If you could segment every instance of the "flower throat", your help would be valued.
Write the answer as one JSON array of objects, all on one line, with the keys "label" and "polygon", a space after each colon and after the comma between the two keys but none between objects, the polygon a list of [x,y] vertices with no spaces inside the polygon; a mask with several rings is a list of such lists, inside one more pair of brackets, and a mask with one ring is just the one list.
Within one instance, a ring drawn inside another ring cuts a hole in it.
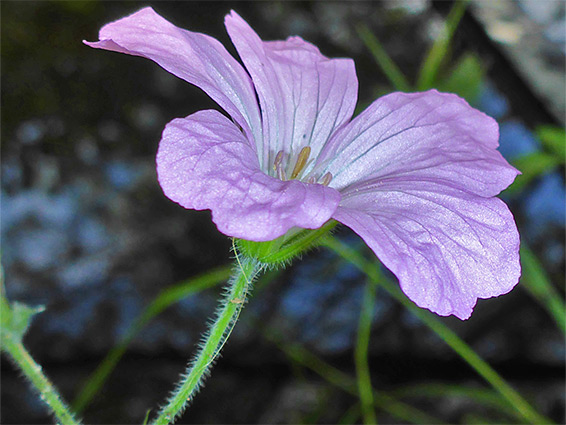
[{"label": "flower throat", "polygon": [[[301,176],[309,161],[311,150],[312,149],[308,146],[302,148],[298,156],[289,178],[287,178],[286,168],[283,164],[284,151],[280,150],[277,154],[274,161],[273,170],[275,171],[277,178],[283,181],[297,179],[302,180]],[[311,184],[317,183],[328,186],[331,181],[333,176],[330,172],[328,172],[320,179],[313,175],[307,176],[304,182]]]}]

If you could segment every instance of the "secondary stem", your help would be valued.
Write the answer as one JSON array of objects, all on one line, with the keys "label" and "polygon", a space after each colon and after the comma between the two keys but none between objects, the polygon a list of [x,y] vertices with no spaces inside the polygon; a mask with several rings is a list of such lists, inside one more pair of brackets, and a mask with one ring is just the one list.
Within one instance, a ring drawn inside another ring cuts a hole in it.
[{"label": "secondary stem", "polygon": [[236,253],[237,261],[233,276],[230,280],[226,289],[226,293],[220,304],[210,330],[206,333],[195,357],[189,364],[186,371],[181,377],[180,382],[176,385],[175,390],[152,424],[157,425],[165,425],[173,422],[178,415],[182,413],[201,386],[205,376],[221,350],[233,327],[246,300],[252,281],[261,268],[258,260],[246,257],[242,258]]},{"label": "secondary stem", "polygon": [[2,342],[2,350],[6,351],[15,363],[34,386],[40,394],[41,399],[48,405],[57,419],[58,423],[66,425],[78,425],[81,423],[76,420],[70,412],[70,410],[62,400],[54,386],[43,373],[41,367],[33,359],[20,341],[16,341],[7,335],[3,335]]},{"label": "secondary stem", "polygon": [[377,423],[376,413],[374,407],[373,392],[368,362],[368,351],[374,307],[374,301],[376,294],[376,285],[373,281],[369,280],[366,284],[359,321],[357,343],[355,349],[355,361],[357,377],[358,391],[360,399],[362,416],[363,416],[364,424],[368,425]]}]

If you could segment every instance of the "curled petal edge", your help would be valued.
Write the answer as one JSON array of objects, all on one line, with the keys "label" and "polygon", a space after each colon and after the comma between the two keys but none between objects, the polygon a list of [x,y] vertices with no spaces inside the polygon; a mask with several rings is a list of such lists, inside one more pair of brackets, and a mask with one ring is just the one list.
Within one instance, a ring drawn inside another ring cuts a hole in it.
[{"label": "curled petal edge", "polygon": [[203,110],[184,118],[172,120],[164,130],[157,154],[157,166],[158,180],[166,196],[186,208],[200,210],[208,209],[212,211],[212,218],[220,232],[230,236],[259,242],[273,240],[295,227],[315,229],[320,227],[331,218],[341,198],[339,191],[319,184],[308,184],[297,180],[283,181],[267,175],[261,171],[255,151],[238,127],[222,114],[214,110]]},{"label": "curled petal edge", "polygon": [[178,28],[155,12],[151,7],[146,7],[131,15],[105,25],[99,32],[99,42],[82,41],[87,45],[93,48],[109,50],[150,59],[172,74],[202,89],[237,121],[244,129],[250,139],[261,140],[261,120],[254,87],[248,74],[236,59],[230,55],[223,45],[216,39],[207,35]]},{"label": "curled petal edge", "polygon": [[358,195],[344,193],[341,203],[333,217],[356,232],[374,252],[384,265],[396,275],[405,294],[420,307],[428,309],[442,316],[454,315],[463,320],[468,319],[478,299],[490,298],[507,293],[518,283],[521,271],[519,259],[519,237],[513,217],[506,204],[497,198],[485,198],[449,188],[437,188],[435,192],[428,190],[425,185],[396,183],[397,188],[385,187],[380,191]]}]

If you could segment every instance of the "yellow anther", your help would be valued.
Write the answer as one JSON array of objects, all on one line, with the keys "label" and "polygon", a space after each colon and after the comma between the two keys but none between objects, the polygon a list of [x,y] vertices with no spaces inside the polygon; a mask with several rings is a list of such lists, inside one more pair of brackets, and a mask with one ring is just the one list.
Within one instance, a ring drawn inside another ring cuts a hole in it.
[{"label": "yellow anther", "polygon": [[302,172],[306,165],[311,152],[311,148],[308,146],[302,148],[298,156],[297,161],[293,170],[291,174],[291,179],[294,179]]}]

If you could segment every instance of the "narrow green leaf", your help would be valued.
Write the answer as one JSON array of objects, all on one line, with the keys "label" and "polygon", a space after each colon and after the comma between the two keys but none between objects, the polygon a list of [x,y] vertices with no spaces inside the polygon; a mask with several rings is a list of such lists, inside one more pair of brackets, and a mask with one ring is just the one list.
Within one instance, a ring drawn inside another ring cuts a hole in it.
[{"label": "narrow green leaf", "polygon": [[484,415],[480,415],[476,413],[468,413],[464,415],[463,424],[468,425],[483,425],[494,424],[500,425],[501,421],[497,419],[489,418],[485,417]]},{"label": "narrow green leaf", "polygon": [[463,55],[452,69],[450,75],[444,79],[440,79],[435,85],[440,91],[455,93],[471,102],[475,101],[479,95],[484,74],[483,68],[479,59],[475,54],[468,53]]},{"label": "narrow green leaf", "polygon": [[226,266],[212,270],[208,272],[172,286],[162,291],[159,295],[142,313],[130,326],[119,343],[112,348],[97,368],[87,379],[73,402],[73,408],[77,413],[82,412],[100,390],[126,351],[129,345],[141,329],[151,320],[171,305],[188,296],[214,286],[228,279],[231,272],[231,268]]},{"label": "narrow green leaf", "polygon": [[360,406],[359,402],[357,402],[351,406],[343,415],[337,422],[337,425],[349,425],[357,423],[359,418],[360,418]]},{"label": "narrow green leaf", "polygon": [[[329,364],[305,348],[298,344],[283,344],[280,338],[273,336],[273,332],[264,332],[263,336],[267,339],[273,342],[293,361],[311,370],[328,382],[345,391],[353,395],[358,395],[356,380],[351,376]],[[375,406],[395,417],[414,424],[441,424],[442,422],[420,410],[400,401],[389,395],[386,392],[373,390],[373,397]]]},{"label": "narrow green leaf", "polygon": [[566,313],[565,304],[563,298],[551,283],[544,269],[532,251],[523,243],[520,252],[521,257],[522,273],[520,284],[525,289],[548,311],[554,319],[562,332],[566,333]]},{"label": "narrow green leaf", "polygon": [[358,392],[360,400],[363,420],[365,425],[376,424],[377,422],[373,397],[373,388],[372,390],[370,371],[368,361],[368,353],[372,322],[374,310],[377,284],[368,279],[364,293],[358,325],[358,331],[357,340],[355,348],[355,361]]},{"label": "narrow green leaf", "polygon": [[444,30],[440,36],[436,39],[432,46],[421,67],[417,81],[417,87],[418,91],[427,90],[434,87],[434,83],[438,74],[440,67],[448,52],[451,41],[468,4],[468,0],[456,1],[447,18],[445,23]]},{"label": "narrow green leaf", "polygon": [[391,392],[393,396],[401,398],[410,397],[433,398],[455,398],[459,397],[476,403],[485,407],[491,408],[513,417],[515,416],[515,412],[501,395],[492,389],[440,383],[424,383],[398,388]]},{"label": "narrow green leaf", "polygon": [[146,412],[144,419],[142,423],[142,425],[147,425],[149,421],[149,417],[151,413],[151,409],[148,409]]},{"label": "narrow green leaf", "polygon": [[551,153],[555,155],[562,165],[566,163],[566,130],[561,127],[546,125],[536,127],[535,132],[537,136],[545,148]]},{"label": "narrow green leaf", "polygon": [[364,23],[358,23],[355,28],[358,34],[366,46],[372,54],[376,62],[390,82],[396,90],[406,92],[411,91],[411,86],[407,79],[388,54],[385,49],[376,37]]},{"label": "narrow green leaf", "polygon": [[379,270],[379,263],[375,261],[368,261],[358,252],[335,238],[327,236],[323,245],[334,251],[340,256],[354,265],[358,268],[401,303],[435,333],[464,360],[497,391],[504,397],[515,410],[518,415],[532,424],[552,423],[553,422],[540,414],[484,360],[452,330],[430,312],[418,307],[403,294],[398,285],[385,278]]}]

